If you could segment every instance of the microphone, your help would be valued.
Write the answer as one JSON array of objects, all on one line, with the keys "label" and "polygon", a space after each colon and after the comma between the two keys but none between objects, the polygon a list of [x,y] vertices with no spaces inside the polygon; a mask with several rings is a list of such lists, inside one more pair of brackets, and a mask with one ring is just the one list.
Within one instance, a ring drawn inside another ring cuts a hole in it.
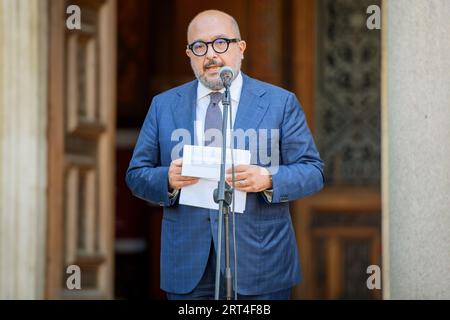
[{"label": "microphone", "polygon": [[225,87],[229,87],[234,77],[234,72],[232,68],[227,66],[223,66],[219,71],[220,77],[222,80],[223,84]]}]

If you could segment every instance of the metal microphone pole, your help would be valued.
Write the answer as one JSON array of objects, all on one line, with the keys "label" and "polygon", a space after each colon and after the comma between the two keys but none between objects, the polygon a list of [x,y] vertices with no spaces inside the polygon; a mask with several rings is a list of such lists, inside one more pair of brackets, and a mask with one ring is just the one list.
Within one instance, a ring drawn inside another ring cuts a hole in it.
[{"label": "metal microphone pole", "polygon": [[231,102],[230,95],[229,82],[225,86],[225,92],[222,100],[223,108],[222,142],[221,155],[220,179],[218,183],[218,188],[214,190],[214,201],[219,204],[218,231],[218,235],[217,240],[218,244],[216,262],[215,296],[216,301],[219,299],[220,284],[221,264],[222,234],[223,225],[222,224],[222,219],[225,226],[225,277],[226,297],[227,301],[232,299],[232,275],[230,265],[230,258],[229,219],[230,207],[232,200],[232,191],[230,186],[225,181],[226,142],[226,136],[228,112]]}]

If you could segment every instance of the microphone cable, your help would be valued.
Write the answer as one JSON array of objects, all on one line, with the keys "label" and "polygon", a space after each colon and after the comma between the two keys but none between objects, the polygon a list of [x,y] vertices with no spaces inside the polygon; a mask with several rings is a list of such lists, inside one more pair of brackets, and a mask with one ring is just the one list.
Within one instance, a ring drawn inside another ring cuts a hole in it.
[{"label": "microphone cable", "polygon": [[234,283],[234,296],[235,300],[239,300],[237,298],[237,264],[236,241],[236,226],[235,221],[236,223],[235,216],[235,180],[234,157],[234,147],[235,143],[234,134],[233,135],[234,130],[232,118],[232,102],[230,97],[229,111],[230,129],[230,136],[231,156],[231,160],[232,182],[232,225],[233,223],[232,229],[233,245],[234,267],[234,275],[233,279]]}]

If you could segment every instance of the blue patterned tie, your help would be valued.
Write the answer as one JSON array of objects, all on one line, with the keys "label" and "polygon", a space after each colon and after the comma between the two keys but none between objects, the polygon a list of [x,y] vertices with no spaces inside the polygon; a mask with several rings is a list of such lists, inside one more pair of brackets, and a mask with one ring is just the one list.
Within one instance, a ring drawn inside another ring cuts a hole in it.
[{"label": "blue patterned tie", "polygon": [[[221,133],[222,127],[222,121],[223,123],[222,113],[219,106],[219,102],[220,102],[224,93],[218,92],[211,92],[210,95],[210,102],[207,109],[204,128],[205,134],[208,129],[218,129]],[[205,146],[220,147],[222,143],[222,139],[214,135],[209,142],[205,140]]]}]

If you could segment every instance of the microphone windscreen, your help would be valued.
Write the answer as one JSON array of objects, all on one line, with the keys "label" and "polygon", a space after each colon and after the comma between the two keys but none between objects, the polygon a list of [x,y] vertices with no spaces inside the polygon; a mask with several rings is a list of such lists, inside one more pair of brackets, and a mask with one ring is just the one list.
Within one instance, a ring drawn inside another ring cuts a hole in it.
[{"label": "microphone windscreen", "polygon": [[221,78],[225,85],[230,85],[234,77],[234,72],[232,68],[227,66],[223,66],[219,71],[220,78]]}]

